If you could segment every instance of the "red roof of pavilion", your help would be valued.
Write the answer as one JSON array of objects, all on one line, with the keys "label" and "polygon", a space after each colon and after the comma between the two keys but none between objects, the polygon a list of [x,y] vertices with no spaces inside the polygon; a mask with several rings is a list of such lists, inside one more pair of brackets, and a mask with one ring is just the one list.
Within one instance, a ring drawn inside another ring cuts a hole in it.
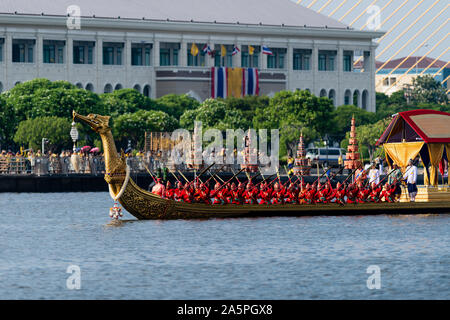
[{"label": "red roof of pavilion", "polygon": [[400,142],[404,140],[407,142],[419,141],[423,141],[427,143],[450,143],[450,113],[432,110],[419,109],[419,110],[406,111],[398,113],[391,122],[378,141],[376,145],[387,143]]}]

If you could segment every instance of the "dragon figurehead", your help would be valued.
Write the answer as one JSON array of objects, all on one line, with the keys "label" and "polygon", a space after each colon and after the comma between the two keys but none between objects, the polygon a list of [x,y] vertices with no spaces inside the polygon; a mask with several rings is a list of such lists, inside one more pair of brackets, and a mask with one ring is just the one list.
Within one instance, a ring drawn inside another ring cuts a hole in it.
[{"label": "dragon figurehead", "polygon": [[123,150],[120,157],[119,157],[111,131],[109,124],[110,117],[96,114],[90,114],[86,116],[81,115],[73,111],[73,121],[78,120],[89,125],[92,129],[100,135],[102,142],[104,151],[105,163],[105,181],[114,187],[120,188],[125,176],[126,170],[126,162]]}]

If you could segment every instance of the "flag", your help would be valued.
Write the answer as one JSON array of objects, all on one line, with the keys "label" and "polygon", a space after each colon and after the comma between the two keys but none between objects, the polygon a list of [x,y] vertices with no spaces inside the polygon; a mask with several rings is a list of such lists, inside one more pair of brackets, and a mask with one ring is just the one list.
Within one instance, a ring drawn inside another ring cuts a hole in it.
[{"label": "flag", "polygon": [[259,78],[258,69],[254,68],[246,68],[244,72],[243,91],[243,95],[259,95]]},{"label": "flag", "polygon": [[221,45],[221,57],[225,57],[226,55],[226,51],[227,53],[226,49],[227,48],[223,45]]},{"label": "flag", "polygon": [[239,53],[240,51],[240,49],[235,45],[233,46],[233,50],[232,54],[233,56]]},{"label": "flag", "polygon": [[262,53],[265,54],[269,55],[273,55],[272,51],[266,46],[264,44],[262,47]]},{"label": "flag", "polygon": [[237,68],[215,67],[211,67],[211,97],[216,98],[220,97],[225,98],[229,96],[238,97],[249,95],[259,95],[259,76],[258,69],[254,68]]},{"label": "flag", "polygon": [[253,55],[255,50],[255,48],[253,46],[249,45],[248,48],[249,55]]},{"label": "flag", "polygon": [[197,45],[194,42],[191,47],[191,51],[190,51],[192,56],[197,56],[199,52]]},{"label": "flag", "polygon": [[243,93],[243,72],[244,68],[227,68],[227,93],[228,97],[233,97],[238,98],[242,97]]},{"label": "flag", "polygon": [[205,44],[203,48],[202,49],[203,53],[206,54],[211,54],[211,50],[208,44]]},{"label": "flag", "polygon": [[211,96],[212,98],[216,98],[220,97],[225,98],[227,97],[227,68],[221,67],[212,67],[211,70]]}]

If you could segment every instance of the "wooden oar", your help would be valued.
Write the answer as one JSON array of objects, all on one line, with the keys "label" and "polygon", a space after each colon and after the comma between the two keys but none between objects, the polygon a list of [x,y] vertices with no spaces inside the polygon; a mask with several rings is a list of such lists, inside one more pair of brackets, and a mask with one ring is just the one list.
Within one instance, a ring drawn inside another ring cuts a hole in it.
[{"label": "wooden oar", "polygon": [[238,174],[242,172],[245,168],[242,168],[241,170],[223,184],[216,190],[215,189],[213,194],[215,195],[218,191],[219,191],[226,185],[235,178]]}]

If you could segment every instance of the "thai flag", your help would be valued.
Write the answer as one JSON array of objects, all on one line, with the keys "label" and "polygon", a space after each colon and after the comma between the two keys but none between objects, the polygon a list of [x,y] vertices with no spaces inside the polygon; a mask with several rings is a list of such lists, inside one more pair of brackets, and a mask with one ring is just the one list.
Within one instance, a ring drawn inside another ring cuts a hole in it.
[{"label": "thai flag", "polygon": [[233,47],[232,56],[233,56],[239,53],[240,51],[240,50],[235,44]]},{"label": "thai flag", "polygon": [[263,45],[262,48],[262,53],[265,54],[269,55],[273,55],[272,51],[266,46]]},{"label": "thai flag", "polygon": [[254,68],[246,68],[244,74],[243,95],[259,95],[259,78],[258,69]]},{"label": "thai flag", "polygon": [[211,54],[211,50],[208,44],[207,45],[206,43],[202,49],[203,53],[207,54]]},{"label": "thai flag", "polygon": [[226,68],[222,67],[212,67],[211,70],[211,97],[214,98],[219,98],[217,97],[226,98],[227,96],[227,72]]}]

